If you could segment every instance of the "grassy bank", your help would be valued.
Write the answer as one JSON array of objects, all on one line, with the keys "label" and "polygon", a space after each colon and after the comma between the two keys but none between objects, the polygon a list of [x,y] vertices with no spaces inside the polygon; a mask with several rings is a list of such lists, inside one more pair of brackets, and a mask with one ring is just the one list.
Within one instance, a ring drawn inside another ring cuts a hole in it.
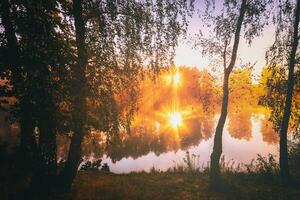
[{"label": "grassy bank", "polygon": [[209,185],[208,175],[204,173],[177,173],[173,172],[157,173],[144,173],[118,174],[91,172],[80,172],[75,181],[70,198],[77,200],[99,199],[108,200],[127,199],[125,200],[142,199],[148,200],[157,199],[168,199],[177,200],[196,199],[296,199],[300,199],[300,186],[297,182],[287,187],[282,187],[276,177],[268,179],[264,179],[254,176],[243,174],[237,174],[229,173],[224,175],[223,187],[220,191],[214,192],[210,190]]},{"label": "grassy bank", "polygon": [[[222,175],[223,178],[221,191],[212,191],[209,186],[209,178],[207,172],[173,172],[175,171],[161,172],[153,171],[149,173],[142,172],[138,173],[122,174],[116,174],[98,171],[79,171],[74,183],[70,194],[59,196],[53,195],[49,200],[124,200],[164,200],[215,199],[261,199],[300,200],[300,178],[293,177],[293,180],[290,185],[285,187],[281,185],[278,176],[262,176],[262,174],[255,174],[232,172],[223,172]],[[0,185],[1,187],[0,199],[4,200],[13,199],[23,199],[23,193],[28,186],[29,180],[27,176],[18,176],[11,179],[14,183],[9,183],[10,181]]]},{"label": "grassy bank", "polygon": [[[213,199],[273,199],[300,200],[300,182],[299,163],[290,162],[292,175],[291,183],[285,187],[280,184],[279,175],[279,167],[272,155],[265,157],[259,156],[249,164],[237,165],[235,168],[232,161],[225,162],[224,156],[221,160],[222,178],[221,189],[218,191],[212,191],[209,186],[208,168],[197,168],[195,159],[187,152],[182,164],[178,164],[164,172],[157,170],[153,167],[149,173],[143,172],[135,172],[127,174],[116,174],[108,172],[109,168],[104,170],[103,165],[100,171],[91,163],[78,172],[70,194],[57,196],[55,193],[49,200],[126,200],[165,200]],[[8,165],[9,162],[3,162],[7,164],[1,165],[0,176],[0,200],[16,199],[23,199],[29,185],[31,177],[31,173],[26,173],[26,170],[21,171],[15,166],[20,166],[20,164]],[[298,160],[295,156],[294,161]]]}]

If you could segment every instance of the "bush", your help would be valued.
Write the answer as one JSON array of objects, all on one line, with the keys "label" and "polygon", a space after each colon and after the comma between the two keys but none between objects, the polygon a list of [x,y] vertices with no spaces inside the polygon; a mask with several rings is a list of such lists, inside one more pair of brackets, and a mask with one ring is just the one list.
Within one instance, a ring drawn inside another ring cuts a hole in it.
[{"label": "bush", "polygon": [[290,142],[289,147],[289,162],[291,173],[300,175],[300,134],[299,134],[295,136],[293,141]]},{"label": "bush", "polygon": [[269,155],[265,157],[259,154],[258,154],[256,159],[251,161],[251,163],[245,165],[246,170],[249,174],[254,173],[262,176],[266,178],[269,178],[273,176],[274,175],[278,175],[279,171],[279,165],[277,161],[276,163],[275,156],[271,154],[267,154]]},{"label": "bush", "polygon": [[[100,170],[102,160],[100,159],[93,161],[87,161],[83,164],[81,166],[79,170],[86,171],[96,171]],[[109,168],[107,164],[108,163],[106,163],[102,166],[101,171],[104,171],[103,168],[104,167],[106,171],[108,167],[108,171],[109,169]]]}]

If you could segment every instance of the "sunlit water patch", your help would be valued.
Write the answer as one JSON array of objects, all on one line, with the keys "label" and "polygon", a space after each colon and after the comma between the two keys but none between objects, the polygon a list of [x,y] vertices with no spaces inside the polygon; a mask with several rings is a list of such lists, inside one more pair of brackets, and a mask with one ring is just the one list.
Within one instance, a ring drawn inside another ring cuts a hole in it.
[{"label": "sunlit water patch", "polygon": [[[278,139],[274,132],[263,132],[264,130],[265,123],[264,115],[251,116],[251,131],[250,136],[240,135],[238,136],[234,135],[228,131],[228,122],[226,125],[223,136],[223,154],[228,162],[231,158],[236,163],[250,163],[253,158],[256,158],[257,154],[264,156],[266,156],[271,153],[276,156],[278,155]],[[103,158],[103,163],[108,163],[112,172],[117,173],[128,173],[134,171],[149,171],[153,167],[158,170],[165,171],[168,169],[173,167],[178,164],[182,164],[187,151],[192,155],[197,156],[197,161],[196,165],[200,166],[207,166],[213,146],[213,137],[208,138],[210,139],[200,141],[198,145],[193,146],[193,145],[188,148],[171,151],[157,155],[153,152],[150,152],[137,158],[127,157],[113,163],[109,157],[105,156]]]}]

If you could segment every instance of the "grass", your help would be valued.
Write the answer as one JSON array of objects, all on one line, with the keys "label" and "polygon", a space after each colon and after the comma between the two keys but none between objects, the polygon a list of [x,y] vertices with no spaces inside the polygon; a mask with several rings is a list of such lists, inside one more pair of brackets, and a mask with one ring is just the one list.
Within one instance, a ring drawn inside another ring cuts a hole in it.
[{"label": "grass", "polygon": [[[279,199],[296,200],[300,199],[300,176],[297,180],[294,176],[294,182],[288,186],[284,187],[280,184],[278,175],[268,176],[263,176],[259,173],[249,172],[222,171],[222,188],[218,191],[212,191],[209,186],[209,179],[207,171],[187,170],[181,170],[182,166],[178,168],[162,172],[158,171],[153,168],[150,173],[142,172],[135,172],[127,174],[117,174],[101,171],[90,170],[86,171],[79,171],[74,182],[71,192],[68,195],[51,197],[49,200],[112,200],[184,200],[209,199],[213,200],[224,199]],[[18,180],[18,176],[11,179],[18,182],[6,188],[10,194],[14,193],[19,195],[4,195],[5,189],[1,188],[0,199],[6,200],[10,196],[14,199],[19,199],[22,195],[22,191],[28,183],[27,178],[22,181]]]},{"label": "grass", "polygon": [[279,167],[274,158],[271,154],[266,157],[259,155],[249,164],[245,165],[241,164],[235,165],[234,161],[225,162],[225,157],[222,157],[220,163],[222,170],[222,178],[221,188],[218,192],[211,190],[209,186],[208,167],[197,166],[197,156],[191,155],[187,150],[186,155],[181,164],[176,163],[176,165],[165,172],[158,171],[153,167],[150,171],[150,173],[140,172],[125,174],[102,173],[98,171],[80,171],[74,183],[70,199],[81,200],[103,199],[104,200],[119,200],[117,199],[132,200],[136,199],[143,200],[159,200],[168,199],[172,200],[207,199],[286,199],[300,199],[300,179],[294,179],[289,186],[283,187],[280,183],[278,173]]},{"label": "grass", "polygon": [[[293,173],[293,180],[290,185],[283,187],[280,183],[278,172],[279,167],[274,158],[271,154],[265,157],[259,155],[249,164],[240,164],[236,165],[233,160],[225,161],[225,157],[222,157],[220,163],[222,170],[222,177],[221,188],[218,192],[210,189],[209,185],[208,166],[197,166],[199,158],[186,152],[186,156],[181,163],[175,163],[175,166],[164,172],[159,171],[153,167],[149,173],[143,172],[134,172],[127,174],[117,174],[106,172],[109,170],[95,170],[92,164],[83,171],[79,171],[72,188],[70,194],[58,196],[54,194],[48,200],[110,200],[179,200],[208,199],[212,200],[225,199],[279,199],[281,200],[300,199],[300,180],[299,167],[295,168],[297,173]],[[14,170],[7,164],[1,166],[0,175],[0,200],[17,199],[21,199],[29,184],[31,175],[18,170]],[[5,170],[4,166],[7,166]]]},{"label": "grass", "polygon": [[116,200],[120,199],[129,200],[139,199],[143,200],[166,199],[174,200],[203,199],[296,199],[300,199],[300,185],[296,184],[286,187],[282,187],[277,180],[262,180],[254,176],[250,176],[244,173],[229,173],[223,174],[223,178],[222,189],[217,192],[213,192],[209,186],[209,176],[205,173],[193,172],[180,172],[182,173],[170,172],[144,173],[118,174],[95,172],[79,172],[73,186],[70,198],[76,200],[90,200],[95,199],[112,200]]}]

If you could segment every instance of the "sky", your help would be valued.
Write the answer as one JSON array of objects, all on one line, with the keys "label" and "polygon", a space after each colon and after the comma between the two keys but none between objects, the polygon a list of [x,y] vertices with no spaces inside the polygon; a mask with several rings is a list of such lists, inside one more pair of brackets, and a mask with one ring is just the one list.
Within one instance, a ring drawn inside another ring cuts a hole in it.
[{"label": "sky", "polygon": [[[255,38],[252,42],[251,46],[248,45],[244,39],[240,39],[240,45],[238,51],[238,58],[236,62],[237,65],[245,64],[250,62],[251,64],[255,64],[253,73],[256,77],[260,75],[263,67],[266,63],[265,58],[265,53],[272,44],[275,37],[274,28],[273,26],[269,26],[262,32],[262,36]],[[176,66],[185,65],[195,67],[202,69],[210,69],[209,65],[209,58],[202,56],[200,50],[193,49],[191,45],[187,42],[189,39],[184,40],[182,39],[176,49],[176,55],[174,61]],[[201,29],[202,32],[207,33],[209,29],[205,25],[198,16],[197,10],[190,22],[188,29],[188,38],[190,38],[196,34]],[[202,7],[200,1],[196,1],[195,8],[196,10]],[[220,7],[221,1],[216,0],[217,7]]]}]

